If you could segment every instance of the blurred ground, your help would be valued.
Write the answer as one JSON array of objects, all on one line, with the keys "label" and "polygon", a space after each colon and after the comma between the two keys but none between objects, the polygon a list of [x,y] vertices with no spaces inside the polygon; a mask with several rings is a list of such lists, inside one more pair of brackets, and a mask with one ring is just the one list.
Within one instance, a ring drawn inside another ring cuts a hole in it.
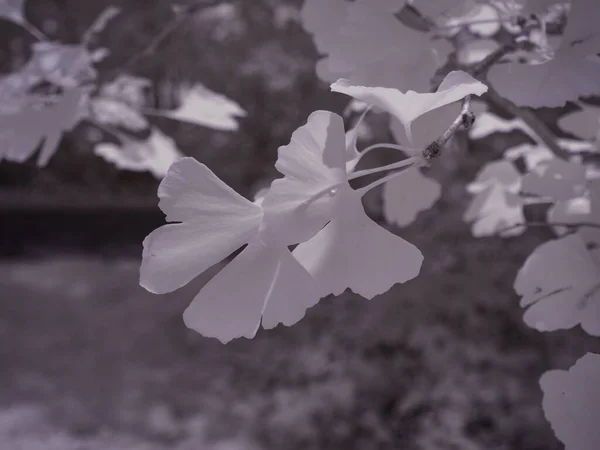
[{"label": "blurred ground", "polygon": [[[474,239],[461,219],[468,197],[463,187],[483,161],[493,158],[507,141],[493,140],[446,154],[430,172],[444,184],[444,198],[409,228],[396,231],[423,250],[426,262],[420,277],[368,302],[351,294],[322,300],[297,326],[260,332],[255,340],[239,340],[225,346],[186,330],[180,315],[200,287],[219,267],[178,292],[164,296],[152,296],[137,285],[141,239],[163,221],[156,207],[156,181],[149,175],[120,173],[92,155],[81,129],[69,136],[47,170],[0,163],[0,397],[0,449],[47,450],[283,450],[331,449],[466,450],[551,450],[561,448],[542,415],[538,379],[545,369],[569,367],[583,353],[600,348],[578,330],[544,335],[524,327],[512,284],[516,271],[534,246],[550,236],[538,230],[514,239]],[[295,10],[282,1],[255,0],[209,15],[197,15],[134,69],[162,86],[190,78],[239,102],[249,112],[238,133],[221,133],[166,122],[158,124],[174,135],[183,151],[205,163],[232,186],[247,196],[266,178],[272,177],[276,150],[315,108],[342,110],[345,100],[326,91],[313,77],[315,53],[296,21]],[[105,4],[123,5],[124,13],[100,40],[114,52],[104,71],[117,67],[158,31],[168,15],[169,0],[108,1],[46,0],[28,3],[28,16],[38,25],[44,17],[56,17],[55,37],[74,43]],[[372,217],[381,218],[376,195],[366,204]],[[169,103],[157,91],[156,104]]]}]

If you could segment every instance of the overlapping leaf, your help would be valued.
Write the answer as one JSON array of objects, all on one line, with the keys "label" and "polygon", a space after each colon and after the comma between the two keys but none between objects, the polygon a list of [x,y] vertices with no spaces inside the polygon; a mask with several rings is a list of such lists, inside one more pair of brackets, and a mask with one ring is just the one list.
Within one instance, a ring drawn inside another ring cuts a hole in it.
[{"label": "overlapping leaf", "polygon": [[38,165],[43,166],[47,165],[57,148],[64,132],[69,131],[76,126],[83,116],[84,112],[82,105],[87,99],[87,93],[79,89],[69,89],[56,98],[47,99],[48,103],[43,99],[32,97],[22,98],[20,102],[0,106],[0,160],[4,159],[15,162],[24,162],[34,154],[42,143],[38,158]]},{"label": "overlapping leaf", "polygon": [[523,64],[513,63],[496,65],[489,71],[489,79],[498,92],[520,106],[547,107],[563,106],[567,101],[574,100],[581,96],[594,95],[600,91],[600,62],[595,56],[600,50],[600,34],[597,25],[600,20],[600,11],[595,0],[573,0],[566,27],[559,47],[555,50],[553,58],[547,62],[539,64]]},{"label": "overlapping leaf", "polygon": [[550,197],[556,200],[566,200],[582,196],[587,190],[586,174],[585,167],[581,164],[569,162],[556,158],[540,161],[531,171],[523,177],[522,187],[522,191],[527,194]]},{"label": "overlapping leaf", "polygon": [[107,97],[94,97],[90,103],[90,110],[92,118],[97,123],[125,128],[132,131],[141,131],[147,129],[149,124],[145,117],[137,110],[129,106],[127,103]]},{"label": "overlapping leaf", "polygon": [[592,141],[600,141],[600,108],[588,105],[580,105],[583,107],[580,110],[567,114],[560,119],[558,123],[559,127],[582,139]]},{"label": "overlapping leaf", "polygon": [[331,91],[340,92],[379,108],[389,113],[403,124],[405,131],[410,143],[414,146],[411,129],[412,122],[419,117],[431,111],[458,101],[469,95],[481,95],[487,91],[487,86],[475,79],[465,72],[461,71],[452,71],[444,79],[435,93],[420,93],[410,90],[405,93],[399,90],[390,88],[359,85],[343,79],[331,84]]},{"label": "overlapping leaf", "polygon": [[477,237],[494,235],[498,233],[502,236],[513,236],[521,234],[525,231],[524,227],[518,225],[523,224],[525,220],[523,209],[523,200],[517,195],[521,185],[521,176],[511,163],[507,161],[496,161],[486,165],[478,175],[475,181],[469,184],[467,190],[476,195],[462,217],[465,221],[472,224],[472,233]]},{"label": "overlapping leaf", "polygon": [[524,316],[525,322],[530,326],[541,331],[551,331],[571,328],[579,324],[589,334],[600,336],[600,248],[588,249],[583,239],[577,233],[547,242],[538,247],[529,257],[519,272],[514,285],[516,292],[522,297],[521,306],[528,308]]},{"label": "overlapping leaf", "polygon": [[322,296],[329,294],[338,295],[348,288],[354,292],[368,299],[385,292],[397,283],[403,283],[417,276],[420,270],[423,258],[421,253],[416,247],[379,226],[366,215],[358,192],[351,190],[348,186],[340,189],[337,194],[338,200],[336,212],[331,221],[313,238],[297,247],[292,253],[298,260],[318,282]]},{"label": "overlapping leaf", "polygon": [[598,424],[600,420],[600,369],[600,354],[588,353],[581,358],[568,370],[552,370],[543,374],[540,380],[540,385],[544,395],[542,404],[545,415],[558,439],[564,444],[566,450],[595,450],[600,448],[600,428]]},{"label": "overlapping leaf", "polygon": [[387,182],[383,187],[384,217],[388,223],[393,223],[399,226],[407,226],[415,220],[419,212],[431,208],[441,196],[441,187],[439,183],[432,179],[424,176],[419,168],[407,168],[402,175]]},{"label": "overlapping leaf", "polygon": [[317,73],[323,81],[332,82],[340,78],[345,78],[356,84],[397,88],[402,91],[413,90],[424,92],[428,90],[430,80],[451,50],[450,44],[442,40],[431,41],[428,35],[414,30],[402,24],[393,14],[403,7],[406,2],[399,0],[381,0],[377,1],[359,0],[348,2],[340,0],[306,0],[302,10],[302,18],[305,29],[313,34],[318,51],[325,56],[317,65]]},{"label": "overlapping leaf", "polygon": [[94,150],[95,154],[103,158],[107,161],[115,165],[118,169],[140,172],[149,172],[159,179],[163,178],[166,174],[171,164],[183,157],[173,140],[157,128],[152,128],[151,133],[146,139],[142,140],[128,137],[123,135],[121,145],[110,143],[100,143],[95,146]]},{"label": "overlapping leaf", "polygon": [[[591,226],[580,226],[577,231],[587,244],[592,244],[600,246],[600,180],[596,179],[589,182],[589,191],[583,196],[563,201],[557,201],[548,212],[548,222],[558,224],[597,224],[599,228]],[[556,226],[555,231],[560,235],[566,231],[563,226]]]},{"label": "overlapping leaf", "polygon": [[144,110],[149,114],[158,115],[181,121],[187,122],[219,130],[230,131],[236,130],[238,126],[237,118],[246,116],[245,111],[235,102],[220,94],[215,93],[199,83],[190,88],[183,88],[180,93],[181,101],[181,105],[176,109],[172,111],[154,110]]}]

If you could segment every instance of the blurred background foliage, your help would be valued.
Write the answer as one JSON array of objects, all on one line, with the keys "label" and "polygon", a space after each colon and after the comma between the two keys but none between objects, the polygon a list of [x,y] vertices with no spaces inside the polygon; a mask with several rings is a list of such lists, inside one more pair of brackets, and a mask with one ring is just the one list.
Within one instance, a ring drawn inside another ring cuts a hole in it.
[{"label": "blurred background foliage", "polygon": [[[499,157],[504,148],[527,140],[522,134],[498,135],[470,144],[463,134],[429,172],[443,184],[442,200],[402,231],[388,226],[424,251],[425,261],[420,277],[368,302],[350,293],[324,299],[295,327],[261,331],[255,340],[241,339],[225,346],[185,329],[180,315],[202,284],[219,269],[219,265],[177,293],[153,297],[137,285],[142,238],[165,220],[156,205],[157,180],[149,174],[120,171],[93,154],[85,122],[67,135],[48,167],[40,169],[31,161],[22,165],[0,162],[0,372],[0,448],[58,450],[157,450],[352,449],[445,450],[551,450],[561,448],[542,414],[538,378],[546,369],[568,367],[584,352],[599,348],[578,329],[544,335],[526,327],[512,285],[518,267],[534,247],[551,236],[548,230],[532,230],[520,238],[473,238],[461,216],[470,198],[464,188],[484,162]],[[299,0],[231,0],[197,12],[183,22],[151,52],[130,66],[129,73],[150,78],[149,106],[174,107],[174,91],[181,82],[199,82],[239,103],[247,112],[237,132],[221,132],[158,118],[149,118],[175,140],[184,154],[195,157],[246,197],[277,175],[273,167],[278,146],[288,143],[292,132],[317,108],[342,112],[348,100],[332,93],[314,77],[315,49],[299,23]],[[109,79],[145,48],[173,17],[173,0],[28,0],[26,17],[52,39],[75,44],[104,7],[115,5],[123,10],[96,39],[111,52],[99,66],[100,77]],[[33,38],[14,24],[0,22],[0,67],[7,73],[25,62]],[[375,193],[365,200],[370,216],[381,222],[380,197]],[[385,125],[374,115],[370,127],[379,140],[389,140]],[[559,112],[543,109],[544,118],[552,120]]]}]

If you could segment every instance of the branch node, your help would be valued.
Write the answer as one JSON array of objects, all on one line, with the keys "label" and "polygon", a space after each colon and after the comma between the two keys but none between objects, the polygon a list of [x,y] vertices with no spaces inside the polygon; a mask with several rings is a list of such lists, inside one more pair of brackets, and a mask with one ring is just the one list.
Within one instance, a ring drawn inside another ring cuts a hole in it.
[{"label": "branch node", "polygon": [[471,111],[462,114],[462,126],[467,130],[471,128],[474,123],[476,119],[476,118],[475,114]]},{"label": "branch node", "polygon": [[431,143],[424,149],[423,153],[423,157],[427,160],[429,160],[436,157],[440,154],[442,147],[442,145],[436,140]]}]

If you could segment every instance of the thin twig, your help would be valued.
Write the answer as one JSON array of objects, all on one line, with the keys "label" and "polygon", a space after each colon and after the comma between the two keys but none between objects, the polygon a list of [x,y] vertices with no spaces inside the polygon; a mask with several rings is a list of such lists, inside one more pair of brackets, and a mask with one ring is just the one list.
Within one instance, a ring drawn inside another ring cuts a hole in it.
[{"label": "thin twig", "polygon": [[23,22],[21,24],[25,30],[38,40],[41,41],[46,41],[50,39],[39,29],[34,25],[28,22]]},{"label": "thin twig", "polygon": [[426,160],[430,160],[440,155],[442,149],[456,132],[460,129],[469,129],[473,124],[475,120],[475,115],[470,111],[471,103],[471,95],[467,95],[463,100],[461,110],[458,116],[448,128],[444,132],[441,136],[427,146],[423,151],[422,155]]},{"label": "thin twig", "polygon": [[130,68],[142,59],[155,51],[158,46],[176,30],[183,25],[185,21],[189,19],[194,13],[201,9],[216,6],[222,3],[222,0],[205,0],[201,1],[197,1],[183,7],[173,8],[175,15],[173,19],[166,23],[156,36],[150,40],[146,47],[123,64],[118,70],[122,70]]},{"label": "thin twig", "polygon": [[[463,100],[460,113],[454,121],[445,131],[441,136],[426,147],[422,154],[427,161],[438,156],[443,148],[451,138],[458,130],[463,129],[467,130],[472,126],[475,120],[475,116],[471,111],[471,95],[467,95]],[[483,78],[491,66],[492,66],[509,53],[517,48],[513,45],[507,45],[500,48],[490,54],[479,63],[469,69],[469,73],[475,77]]]},{"label": "thin twig", "polygon": [[120,8],[114,6],[110,6],[103,10],[84,33],[81,40],[82,45],[86,47],[90,44],[95,35],[96,35],[105,29],[109,21],[115,17],[121,12]]}]

